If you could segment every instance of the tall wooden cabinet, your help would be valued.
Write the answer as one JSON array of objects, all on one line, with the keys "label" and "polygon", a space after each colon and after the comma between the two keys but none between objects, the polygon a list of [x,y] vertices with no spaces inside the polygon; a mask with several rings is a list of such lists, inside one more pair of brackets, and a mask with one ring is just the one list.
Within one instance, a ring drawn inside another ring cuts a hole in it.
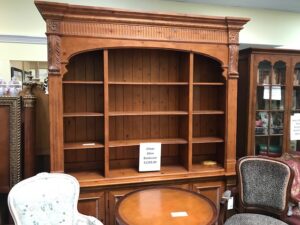
[{"label": "tall wooden cabinet", "polygon": [[290,126],[291,122],[291,116],[300,112],[300,51],[277,49],[246,49],[240,51],[239,64],[239,71],[240,77],[239,81],[238,110],[238,123],[237,148],[238,156],[249,155],[266,155],[275,157],[280,156],[285,152],[289,152],[296,153],[300,151],[300,140],[291,140]]},{"label": "tall wooden cabinet", "polygon": [[[202,191],[217,203],[229,177],[235,174],[236,152],[236,137],[238,37],[239,31],[249,19],[228,17],[224,18],[155,13],[135,12],[104,8],[87,7],[35,1],[35,3],[47,24],[49,76],[49,90],[51,171],[70,173],[79,180],[81,187],[81,199],[80,210],[94,215],[100,218],[107,224],[114,224],[113,213],[115,201],[126,192],[146,185],[163,185],[182,186],[191,190]],[[158,142],[162,143],[161,156],[161,170],[157,172],[138,172],[139,144],[145,142]],[[204,165],[203,161],[215,161],[214,165]],[[97,207],[105,209],[100,212]]]}]

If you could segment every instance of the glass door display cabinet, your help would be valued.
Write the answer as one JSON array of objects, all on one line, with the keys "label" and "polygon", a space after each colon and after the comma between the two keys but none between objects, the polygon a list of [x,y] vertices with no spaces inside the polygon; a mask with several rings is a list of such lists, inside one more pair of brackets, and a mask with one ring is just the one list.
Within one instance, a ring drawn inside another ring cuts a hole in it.
[{"label": "glass door display cabinet", "polygon": [[246,155],[265,155],[273,157],[279,157],[285,152],[295,152],[300,151],[300,138],[298,142],[297,131],[297,116],[300,112],[300,52],[291,50],[265,49],[246,49],[240,51],[239,66],[239,71],[240,75],[238,91],[238,121],[237,144],[237,156],[240,157]]}]

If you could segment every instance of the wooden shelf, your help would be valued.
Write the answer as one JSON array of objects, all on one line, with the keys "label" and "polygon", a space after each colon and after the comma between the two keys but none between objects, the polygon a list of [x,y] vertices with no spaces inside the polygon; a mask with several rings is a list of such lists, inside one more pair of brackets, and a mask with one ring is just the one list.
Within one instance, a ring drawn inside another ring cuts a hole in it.
[{"label": "wooden shelf", "polygon": [[255,134],[256,137],[265,137],[278,136],[282,136],[285,134]]},{"label": "wooden shelf", "polygon": [[196,115],[223,115],[224,113],[224,111],[220,110],[196,110],[198,111],[193,111],[193,114]]},{"label": "wooden shelf", "polygon": [[199,143],[220,143],[224,142],[224,139],[217,137],[197,137],[199,138],[194,138],[192,139],[192,143],[196,143],[194,144]]},{"label": "wooden shelf", "polygon": [[64,112],[63,117],[67,118],[65,117],[101,117],[105,114],[101,113],[87,112],[76,112],[72,113],[65,113]]},{"label": "wooden shelf", "polygon": [[140,143],[157,142],[158,142],[162,144],[186,144],[188,143],[187,140],[180,138],[161,138],[159,139],[146,139],[128,140],[124,140],[110,141],[109,143],[109,147],[115,147],[132,146],[136,146],[140,144]]},{"label": "wooden shelf", "polygon": [[268,86],[272,87],[277,86],[284,87],[287,85],[277,84],[257,84],[257,87],[263,87]]},{"label": "wooden shelf", "polygon": [[112,116],[133,116],[150,115],[188,115],[188,112],[186,111],[126,111],[123,111],[119,112],[110,112],[109,115]]},{"label": "wooden shelf", "polygon": [[220,82],[194,82],[193,85],[198,86],[224,86],[224,83]]},{"label": "wooden shelf", "polygon": [[64,143],[64,150],[68,150],[85,149],[89,149],[102,148],[105,146],[101,143],[97,142],[90,141],[92,142],[78,142]]},{"label": "wooden shelf", "polygon": [[103,81],[63,81],[63,84],[85,84],[92,85],[99,84],[103,84]]},{"label": "wooden shelf", "polygon": [[188,84],[188,82],[136,82],[120,81],[109,81],[108,83],[112,85],[158,85],[171,86],[176,85],[174,86],[178,85],[181,86],[179,85],[187,86]]},{"label": "wooden shelf", "polygon": [[152,177],[165,175],[169,174],[186,173],[187,171],[183,166],[179,165],[171,165],[169,166],[161,166],[161,170],[160,171],[146,172],[139,172],[137,168],[124,168],[114,169],[110,169],[110,177],[115,178],[121,177],[127,179],[125,178],[132,177]]},{"label": "wooden shelf", "polygon": [[192,166],[192,171],[203,172],[203,173],[214,172],[218,171],[220,172],[224,172],[224,168],[219,164],[215,165],[206,165],[200,164],[202,163],[196,164],[194,163]]},{"label": "wooden shelf", "polygon": [[110,174],[109,178],[104,176],[100,171],[87,171],[73,172],[69,172],[72,176],[76,177],[79,182],[81,187],[102,186],[112,185],[119,184],[126,184],[141,183],[157,181],[176,180],[182,177],[183,179],[188,178],[211,177],[216,176],[220,176],[224,175],[225,170],[222,166],[218,165],[214,166],[206,166],[195,164],[194,163],[192,169],[189,174],[188,172],[183,166],[179,165],[175,165],[161,166],[161,171],[147,172],[139,172],[137,168],[126,168],[110,169]]},{"label": "wooden shelf", "polygon": [[267,108],[267,110],[265,109],[263,110],[256,110],[256,112],[282,112],[286,111],[282,109],[272,109],[268,110]]},{"label": "wooden shelf", "polygon": [[80,182],[84,181],[93,182],[106,179],[105,178],[104,175],[100,171],[90,170],[92,171],[86,170],[88,171],[83,171],[69,172],[67,173],[75,177]]}]

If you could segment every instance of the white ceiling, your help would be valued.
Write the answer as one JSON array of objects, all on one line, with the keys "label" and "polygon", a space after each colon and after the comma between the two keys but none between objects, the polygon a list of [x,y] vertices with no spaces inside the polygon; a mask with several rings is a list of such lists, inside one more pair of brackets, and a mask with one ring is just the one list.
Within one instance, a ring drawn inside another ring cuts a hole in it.
[{"label": "white ceiling", "polygon": [[170,0],[168,1],[187,2],[200,3],[211,4],[240,7],[253,8],[267,9],[276,10],[287,11],[300,13],[300,0]]}]

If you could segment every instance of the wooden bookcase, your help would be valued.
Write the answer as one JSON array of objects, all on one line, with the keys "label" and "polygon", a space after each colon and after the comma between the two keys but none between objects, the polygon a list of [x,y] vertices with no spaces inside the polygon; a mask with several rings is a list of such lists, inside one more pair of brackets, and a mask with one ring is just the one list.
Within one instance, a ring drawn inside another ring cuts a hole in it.
[{"label": "wooden bookcase", "polygon": [[290,116],[300,112],[299,98],[300,76],[300,51],[280,49],[246,49],[240,51],[239,64],[239,69],[240,77],[239,81],[238,110],[238,121],[237,150],[238,156],[249,155],[265,155],[277,157],[286,152],[299,153],[300,149],[300,141],[292,141],[290,137]]},{"label": "wooden bookcase", "polygon": [[[113,213],[115,202],[120,196],[113,193],[124,193],[146,185],[160,185],[183,186],[191,190],[201,191],[218,203],[229,178],[235,174],[236,151],[236,138],[238,35],[241,28],[249,19],[225,17],[226,18],[133,12],[113,9],[89,7],[36,1],[35,3],[47,23],[49,74],[50,145],[51,171],[70,173],[79,180],[81,187],[81,211],[98,217],[108,224],[114,224]],[[162,142],[161,170],[157,172],[138,172],[139,154],[139,145],[144,142]],[[208,166],[202,164],[206,160],[216,161],[216,165]],[[96,207],[105,208],[104,212],[97,212]]]}]

